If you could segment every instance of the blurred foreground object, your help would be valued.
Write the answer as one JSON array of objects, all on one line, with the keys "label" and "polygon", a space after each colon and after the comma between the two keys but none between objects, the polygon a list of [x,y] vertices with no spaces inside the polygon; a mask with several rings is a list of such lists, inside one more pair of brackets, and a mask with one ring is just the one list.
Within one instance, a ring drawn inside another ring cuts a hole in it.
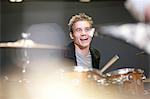
[{"label": "blurred foreground object", "polygon": [[129,9],[129,13],[130,11],[132,15],[138,20],[144,22],[145,21],[146,22],[150,22],[150,0],[126,0],[125,5],[125,6],[127,9],[128,11]]},{"label": "blurred foreground object", "polygon": [[126,42],[134,45],[141,49],[145,50],[146,52],[150,54],[150,22],[149,24],[150,20],[150,0],[126,0],[125,5],[125,6],[130,13],[138,20],[141,22],[134,24],[136,23],[130,23],[119,25],[114,25],[100,26],[99,31],[97,32],[102,32],[103,34],[107,34],[115,37],[118,38],[125,40]]},{"label": "blurred foreground object", "polygon": [[116,25],[112,25],[102,26],[98,28],[98,31],[104,34],[113,36],[114,37],[122,39],[128,43],[132,44],[136,46],[141,49],[145,50],[146,52],[150,54],[150,24],[140,23],[134,24],[130,23],[128,24]]}]

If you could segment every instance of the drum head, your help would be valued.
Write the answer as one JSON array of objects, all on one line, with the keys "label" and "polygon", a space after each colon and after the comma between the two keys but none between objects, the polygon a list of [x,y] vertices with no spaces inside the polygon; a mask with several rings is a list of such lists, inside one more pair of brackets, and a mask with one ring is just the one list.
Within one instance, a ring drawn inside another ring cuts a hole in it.
[{"label": "drum head", "polygon": [[128,68],[124,68],[116,70],[115,70],[105,74],[107,75],[105,76],[109,76],[122,75],[127,74],[132,72],[137,73],[144,73],[144,71],[140,69]]}]

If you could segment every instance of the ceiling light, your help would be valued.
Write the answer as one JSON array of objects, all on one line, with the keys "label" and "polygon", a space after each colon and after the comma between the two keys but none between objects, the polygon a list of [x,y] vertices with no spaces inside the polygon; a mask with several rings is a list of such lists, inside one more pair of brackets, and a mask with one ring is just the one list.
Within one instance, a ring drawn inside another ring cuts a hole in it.
[{"label": "ceiling light", "polygon": [[80,0],[80,2],[90,2],[92,0]]},{"label": "ceiling light", "polygon": [[8,0],[11,2],[22,2],[24,0]]}]

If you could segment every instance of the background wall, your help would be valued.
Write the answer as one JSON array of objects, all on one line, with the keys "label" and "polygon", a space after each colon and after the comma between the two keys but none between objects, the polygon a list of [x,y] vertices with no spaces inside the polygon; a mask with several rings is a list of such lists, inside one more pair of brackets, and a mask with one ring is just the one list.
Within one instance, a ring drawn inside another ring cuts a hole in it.
[{"label": "background wall", "polygon": [[[21,34],[22,32],[26,32],[30,30],[31,26],[39,24],[52,23],[54,23],[58,25],[61,29],[60,31],[64,34],[61,34],[64,41],[64,45],[67,45],[70,41],[68,33],[69,33],[67,23],[68,25],[68,21],[71,16],[80,12],[84,12],[93,17],[94,22],[94,26],[99,26],[109,24],[121,24],[131,22],[136,22],[124,7],[123,2],[123,0],[121,1],[117,0],[109,1],[111,0],[105,1],[106,0],[100,1],[95,1],[88,3],[82,3],[75,1],[70,2],[64,1],[45,1],[39,0],[37,1],[31,0],[21,3],[11,3],[6,1],[2,1],[1,4],[1,37],[0,41],[3,42],[11,41],[15,41],[21,38]],[[143,69],[145,72],[146,76],[149,76],[149,69],[150,71],[148,57],[147,53],[138,55],[136,54],[140,52],[143,51],[139,49],[132,45],[128,44],[125,42],[119,39],[113,38],[109,36],[99,33],[100,35],[95,37],[93,40],[92,45],[98,49],[101,53],[101,60],[100,67],[101,67],[105,64],[116,54],[117,54],[121,57],[120,58],[113,66],[109,68],[107,72],[121,68],[130,67]],[[8,72],[9,70],[8,68],[14,69],[18,67],[15,66],[11,67],[15,64],[14,59],[14,58],[16,58],[17,49],[1,48],[1,52],[2,56],[1,60],[2,60],[1,66],[4,74]],[[57,36],[53,36],[49,34],[45,36],[43,32],[43,34],[38,33],[36,34],[36,38],[41,37],[47,37],[49,40],[57,38]],[[37,41],[40,39],[36,39],[33,37],[31,32],[31,38],[36,42],[51,44],[51,42],[46,41]]]}]

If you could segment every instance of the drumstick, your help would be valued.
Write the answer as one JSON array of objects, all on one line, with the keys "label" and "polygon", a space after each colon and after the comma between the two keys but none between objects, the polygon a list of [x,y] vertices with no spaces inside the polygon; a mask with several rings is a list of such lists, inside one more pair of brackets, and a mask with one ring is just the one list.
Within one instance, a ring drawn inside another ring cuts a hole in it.
[{"label": "drumstick", "polygon": [[120,58],[118,57],[120,56],[116,55],[105,65],[104,66],[100,71],[101,76],[102,75],[104,71],[108,68],[115,62]]}]

